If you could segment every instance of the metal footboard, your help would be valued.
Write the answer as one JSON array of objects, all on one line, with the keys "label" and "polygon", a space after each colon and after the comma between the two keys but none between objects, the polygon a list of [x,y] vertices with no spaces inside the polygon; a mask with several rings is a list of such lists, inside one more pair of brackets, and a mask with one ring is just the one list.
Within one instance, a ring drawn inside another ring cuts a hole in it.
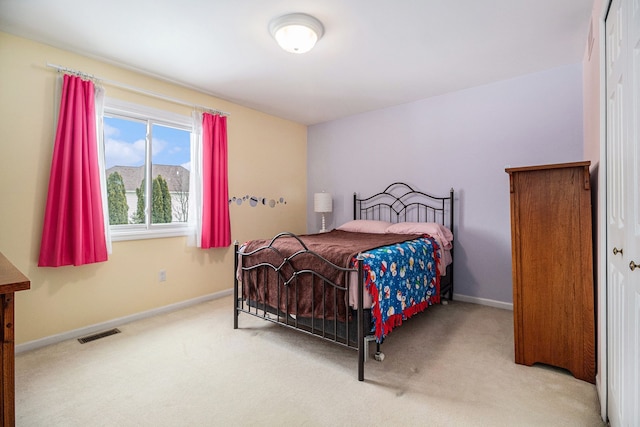
[{"label": "metal footboard", "polygon": [[[357,268],[347,268],[336,265],[314,252],[307,249],[301,241],[303,249],[289,256],[282,256],[282,262],[277,265],[267,262],[261,262],[251,266],[245,261],[263,251],[278,251],[271,244],[245,254],[235,241],[234,246],[235,259],[234,266],[234,329],[238,329],[238,317],[241,312],[254,316],[290,329],[296,330],[348,348],[358,350],[358,381],[364,381],[364,365],[368,343],[365,339],[365,331],[371,324],[365,321],[365,311],[363,307],[364,293],[364,274],[360,256]],[[302,256],[314,256],[345,276],[344,286],[339,285],[314,270],[297,270],[293,267],[295,260]],[[348,275],[357,271],[358,281],[358,302],[356,311],[349,306],[348,293]],[[305,286],[310,288],[311,295],[322,294],[322,299],[317,301],[313,298],[309,301],[299,300]],[[301,305],[311,303],[311,316],[299,316]],[[273,239],[272,243],[280,237],[298,237],[290,233],[282,233]],[[344,318],[340,318],[339,313],[344,313]]]}]

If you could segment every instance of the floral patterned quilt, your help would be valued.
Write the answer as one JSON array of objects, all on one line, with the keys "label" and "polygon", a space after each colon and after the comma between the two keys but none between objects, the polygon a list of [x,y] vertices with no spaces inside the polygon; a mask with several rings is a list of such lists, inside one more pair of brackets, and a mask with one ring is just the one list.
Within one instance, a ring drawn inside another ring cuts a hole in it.
[{"label": "floral patterned quilt", "polygon": [[[363,268],[366,277],[365,282],[367,290],[373,298],[372,315],[375,327],[375,334],[377,342],[382,342],[394,327],[401,325],[403,321],[417,313],[423,311],[432,304],[440,302],[439,287],[440,275],[437,269],[438,248],[435,239],[425,235],[424,237],[371,250],[364,253]],[[352,262],[357,267],[357,259]]]}]

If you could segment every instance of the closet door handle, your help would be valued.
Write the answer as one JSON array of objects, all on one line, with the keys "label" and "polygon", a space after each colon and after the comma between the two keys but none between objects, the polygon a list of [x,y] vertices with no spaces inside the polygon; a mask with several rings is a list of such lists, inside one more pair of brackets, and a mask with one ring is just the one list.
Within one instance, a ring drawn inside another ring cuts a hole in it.
[{"label": "closet door handle", "polygon": [[619,254],[623,255],[623,249],[617,249],[617,247],[614,247],[613,250],[613,254],[615,255]]},{"label": "closet door handle", "polygon": [[629,264],[630,271],[631,269],[633,272],[636,268],[640,267],[640,265],[637,264],[633,261],[632,260]]}]

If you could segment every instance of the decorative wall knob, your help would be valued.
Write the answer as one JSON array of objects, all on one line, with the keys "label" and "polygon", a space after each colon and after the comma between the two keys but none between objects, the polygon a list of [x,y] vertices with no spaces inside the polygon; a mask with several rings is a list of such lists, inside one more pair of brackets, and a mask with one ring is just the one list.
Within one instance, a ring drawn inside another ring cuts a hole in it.
[{"label": "decorative wall knob", "polygon": [[623,249],[617,249],[617,247],[614,247],[613,250],[613,254],[616,255],[619,253],[619,254],[623,255]]},{"label": "decorative wall knob", "polygon": [[640,265],[637,264],[633,261],[632,260],[629,264],[629,268],[633,271],[638,267],[640,267]]}]

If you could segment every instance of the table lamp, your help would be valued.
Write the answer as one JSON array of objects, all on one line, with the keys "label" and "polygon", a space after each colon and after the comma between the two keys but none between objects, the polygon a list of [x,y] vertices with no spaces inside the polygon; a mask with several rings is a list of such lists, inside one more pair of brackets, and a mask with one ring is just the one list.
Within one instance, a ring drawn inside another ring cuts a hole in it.
[{"label": "table lamp", "polygon": [[324,192],[319,193],[314,193],[314,212],[322,214],[322,227],[319,233],[323,233],[328,231],[325,227],[325,214],[332,212],[332,198],[331,194]]}]

